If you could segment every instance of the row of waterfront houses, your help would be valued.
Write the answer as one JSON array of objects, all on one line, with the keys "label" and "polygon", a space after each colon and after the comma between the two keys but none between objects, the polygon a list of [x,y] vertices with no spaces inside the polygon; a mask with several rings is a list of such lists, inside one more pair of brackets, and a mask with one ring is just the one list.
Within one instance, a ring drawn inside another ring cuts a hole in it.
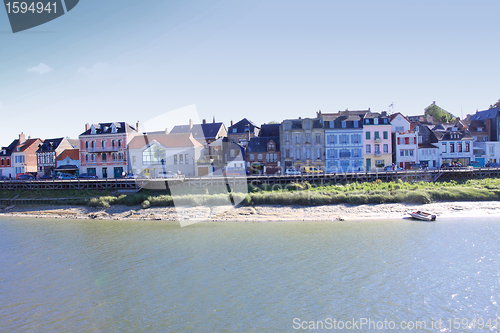
[{"label": "row of waterfront houses", "polygon": [[447,164],[483,166],[487,163],[500,163],[500,108],[492,108],[449,124],[438,123],[429,115],[407,117],[400,113],[374,112],[370,110],[348,110],[331,113],[317,112],[314,117],[286,119],[281,122],[258,125],[245,118],[227,127],[221,122],[206,122],[173,126],[171,130],[144,133],[140,131],[140,122],[133,125],[122,122],[87,124],[77,140],[66,138],[45,139],[25,137],[23,133],[9,145],[0,149],[0,175],[13,178],[21,174],[52,175],[58,172],[74,174],[87,173],[103,178],[118,178],[128,173],[150,177],[158,177],[160,173],[171,171],[189,176],[200,176],[221,174],[234,175],[249,173],[256,174],[282,174],[291,169],[301,171],[309,165],[325,172],[363,172],[391,168],[408,169],[418,167],[438,168]]}]

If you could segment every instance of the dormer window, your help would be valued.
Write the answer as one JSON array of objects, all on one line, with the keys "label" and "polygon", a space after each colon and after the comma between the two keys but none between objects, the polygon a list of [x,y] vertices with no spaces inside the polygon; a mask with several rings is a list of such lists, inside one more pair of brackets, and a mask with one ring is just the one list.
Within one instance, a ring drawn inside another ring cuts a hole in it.
[{"label": "dormer window", "polygon": [[268,145],[268,150],[275,150],[275,145],[273,141],[270,141]]},{"label": "dormer window", "polygon": [[378,122],[379,119],[377,118],[372,119],[374,120],[374,125],[378,125],[379,120]]},{"label": "dormer window", "polygon": [[237,129],[235,128],[233,128],[232,131],[232,133],[237,133]]},{"label": "dormer window", "polygon": [[304,124],[304,128],[305,130],[309,130],[311,127],[309,122],[305,122]]},{"label": "dormer window", "polygon": [[365,119],[365,124],[369,124],[369,119]]},{"label": "dormer window", "polygon": [[96,134],[96,129],[94,125],[91,125],[91,129],[90,127],[91,131],[91,134]]},{"label": "dormer window", "polygon": [[117,133],[117,129],[115,124],[113,123],[111,126],[111,133]]}]

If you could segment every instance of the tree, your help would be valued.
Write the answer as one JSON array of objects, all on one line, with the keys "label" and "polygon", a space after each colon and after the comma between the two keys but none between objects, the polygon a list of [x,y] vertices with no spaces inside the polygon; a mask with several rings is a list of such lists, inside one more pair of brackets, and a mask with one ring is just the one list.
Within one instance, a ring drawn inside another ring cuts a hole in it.
[{"label": "tree", "polygon": [[455,120],[455,116],[444,110],[438,106],[434,104],[425,109],[425,115],[430,115],[437,121],[439,121],[443,123],[450,123],[454,121]]},{"label": "tree", "polygon": [[490,105],[490,109],[497,108],[499,108],[500,106],[500,98],[494,105]]}]

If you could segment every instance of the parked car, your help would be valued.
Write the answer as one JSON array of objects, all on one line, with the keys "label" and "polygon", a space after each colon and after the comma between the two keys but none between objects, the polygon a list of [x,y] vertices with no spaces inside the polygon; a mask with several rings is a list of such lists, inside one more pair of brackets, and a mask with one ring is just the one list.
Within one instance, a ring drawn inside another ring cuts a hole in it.
[{"label": "parked car", "polygon": [[99,178],[95,175],[87,173],[84,173],[80,174],[78,178],[83,179],[97,179]]},{"label": "parked car", "polygon": [[484,166],[487,167],[498,168],[500,167],[500,163],[488,163]]},{"label": "parked car", "polygon": [[288,175],[300,175],[301,173],[301,172],[297,170],[292,168],[288,168],[287,170],[286,168],[285,174]]},{"label": "parked car", "polygon": [[55,178],[51,175],[43,175],[39,178],[42,180],[50,180]]},{"label": "parked car", "polygon": [[57,179],[64,180],[69,180],[76,179],[76,176],[74,175],[69,174],[65,173],[60,173],[57,177]]},{"label": "parked car", "polygon": [[2,176],[4,175],[0,176],[0,180],[10,180],[10,178],[6,176]]},{"label": "parked car", "polygon": [[120,178],[129,179],[134,179],[139,178],[139,176],[132,173],[130,173]]},{"label": "parked car", "polygon": [[20,180],[33,180],[36,178],[33,175],[29,174],[23,174],[19,175],[17,179]]},{"label": "parked car", "polygon": [[184,175],[178,173],[174,173],[171,171],[162,171],[164,172],[160,172],[158,175],[159,178],[174,179],[184,179]]},{"label": "parked car", "polygon": [[304,173],[309,174],[316,174],[323,173],[324,171],[316,167],[312,166],[305,166],[303,170]]}]

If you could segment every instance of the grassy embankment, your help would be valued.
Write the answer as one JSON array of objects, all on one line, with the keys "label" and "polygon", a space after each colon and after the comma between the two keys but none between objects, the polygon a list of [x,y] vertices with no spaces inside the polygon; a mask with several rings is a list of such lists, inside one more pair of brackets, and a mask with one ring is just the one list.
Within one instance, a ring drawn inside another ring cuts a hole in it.
[{"label": "grassy embankment", "polygon": [[[400,203],[418,203],[422,204],[439,201],[495,201],[500,200],[500,179],[484,179],[459,182],[454,181],[433,183],[420,182],[408,183],[400,181],[396,182],[382,182],[341,184],[320,186],[316,184],[302,183],[294,183],[283,186],[278,185],[248,186],[248,194],[242,193],[231,193],[235,202],[245,205],[300,205],[309,206],[335,204]],[[72,190],[0,191],[0,198],[37,199],[55,199],[49,203],[58,204],[85,205],[97,207],[107,207],[118,204],[133,206],[141,205],[145,208],[152,206],[165,206],[182,205],[219,205],[228,204],[228,194],[212,192],[207,194],[205,189],[199,189],[197,193],[186,194],[173,197],[166,191],[143,190],[139,193],[118,195],[113,195],[111,191],[87,190],[82,191]],[[55,200],[62,197],[72,199],[68,201]]]}]

